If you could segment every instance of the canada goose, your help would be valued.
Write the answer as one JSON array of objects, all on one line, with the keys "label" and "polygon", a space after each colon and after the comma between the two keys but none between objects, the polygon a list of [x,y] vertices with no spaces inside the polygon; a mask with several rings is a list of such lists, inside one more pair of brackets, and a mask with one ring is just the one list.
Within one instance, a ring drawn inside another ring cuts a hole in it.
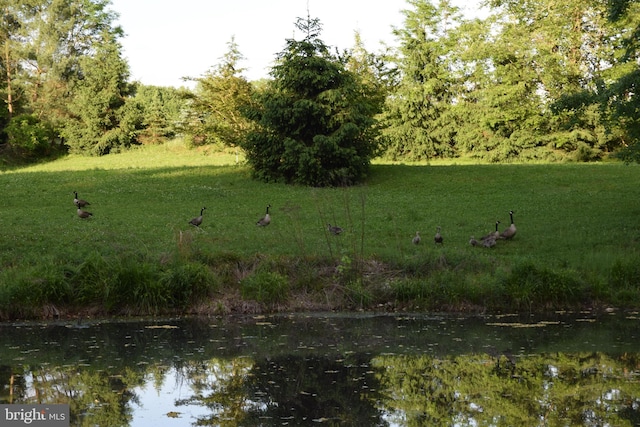
[{"label": "canada goose", "polygon": [[271,206],[269,203],[266,208],[266,214],[261,219],[257,221],[256,225],[259,226],[263,227],[269,225],[271,221],[270,215],[269,213],[269,209]]},{"label": "canada goose", "polygon": [[81,199],[78,198],[78,194],[75,190],[74,193],[74,204],[79,208],[84,207],[91,204],[88,201]]},{"label": "canada goose", "polygon": [[200,212],[200,214],[199,216],[194,218],[189,221],[189,224],[194,225],[192,226],[198,227],[202,224],[203,218],[203,213],[205,209],[206,211],[206,207],[203,207]]},{"label": "canada goose", "polygon": [[500,235],[501,238],[506,239],[511,239],[515,236],[517,231],[513,218],[514,211],[511,210],[510,212],[509,210],[511,223],[509,227],[504,230]]},{"label": "canada goose", "polygon": [[473,237],[475,236],[471,236],[469,242],[470,245],[472,246],[476,246],[480,243]]},{"label": "canada goose", "polygon": [[421,242],[421,238],[418,231],[417,231],[415,236],[413,237],[412,242],[412,243],[417,245],[418,244]]},{"label": "canada goose", "polygon": [[443,237],[441,234],[441,228],[439,225],[437,228],[437,231],[434,237],[434,242],[437,244],[443,244]]},{"label": "canada goose", "polygon": [[328,231],[335,235],[338,235],[343,232],[343,229],[341,227],[337,226],[332,226],[329,222],[328,224]]},{"label": "canada goose", "polygon": [[92,216],[92,213],[87,211],[85,211],[78,207],[77,210],[77,214],[79,217],[84,219],[89,218]]},{"label": "canada goose", "polygon": [[489,237],[491,238],[484,239],[482,242],[482,246],[487,248],[491,248],[495,246],[496,242],[496,241],[495,237]]},{"label": "canada goose", "polygon": [[499,230],[498,229],[500,222],[501,221],[496,221],[495,227],[495,231],[488,234],[480,238],[482,239],[479,240],[483,241],[487,239],[494,239],[499,238],[500,234]]}]

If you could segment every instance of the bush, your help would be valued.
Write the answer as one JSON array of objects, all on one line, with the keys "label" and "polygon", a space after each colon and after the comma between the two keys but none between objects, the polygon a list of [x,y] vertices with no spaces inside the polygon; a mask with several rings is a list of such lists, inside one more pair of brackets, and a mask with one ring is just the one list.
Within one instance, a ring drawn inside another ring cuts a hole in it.
[{"label": "bush", "polygon": [[71,288],[66,278],[66,272],[62,266],[49,263],[36,266],[27,266],[20,268],[4,269],[0,275],[0,317],[14,318],[19,317],[28,317],[36,315],[42,315],[41,309],[48,305],[62,305],[69,304],[73,299]]},{"label": "bush", "polygon": [[12,118],[5,130],[8,136],[9,143],[12,147],[28,157],[35,157],[47,155],[53,139],[53,134],[51,130],[35,116],[27,114],[23,114]]},{"label": "bush", "polygon": [[136,312],[147,313],[155,313],[166,306],[166,295],[160,283],[160,274],[156,267],[148,262],[125,258],[115,267],[112,280],[110,280],[106,290],[104,305],[108,311],[116,310],[120,311],[126,308],[132,309]]},{"label": "bush", "polygon": [[170,304],[175,308],[184,309],[193,303],[207,296],[212,289],[216,288],[215,279],[207,267],[202,264],[190,262],[190,263],[177,265],[170,269],[164,272],[161,281],[163,287],[169,295]]},{"label": "bush", "polygon": [[530,263],[525,263],[516,266],[504,280],[503,283],[505,295],[512,300],[513,307],[523,307],[530,308],[534,305],[545,304],[555,304],[571,302],[571,298],[576,295],[580,295],[582,287],[578,280],[570,276],[566,273],[562,274],[546,269],[539,268]]},{"label": "bush", "polygon": [[107,292],[108,283],[112,272],[110,266],[100,254],[94,252],[89,254],[85,260],[72,272],[70,279],[76,302],[80,304],[84,304],[101,303]]},{"label": "bush", "polygon": [[261,303],[270,304],[284,301],[287,297],[289,292],[289,286],[287,278],[277,273],[269,271],[259,271],[247,277],[240,281],[241,289],[241,296],[245,299],[251,299]]}]

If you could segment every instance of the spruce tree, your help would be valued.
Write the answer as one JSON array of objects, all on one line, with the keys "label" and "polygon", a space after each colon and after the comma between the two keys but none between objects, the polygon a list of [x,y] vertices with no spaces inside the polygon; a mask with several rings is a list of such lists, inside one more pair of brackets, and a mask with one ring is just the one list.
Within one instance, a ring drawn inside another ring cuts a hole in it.
[{"label": "spruce tree", "polygon": [[307,18],[297,20],[296,27],[305,35],[302,40],[288,39],[284,50],[278,54],[276,64],[271,71],[272,80],[256,99],[256,105],[246,114],[258,124],[256,130],[250,132],[243,144],[247,159],[255,177],[261,180],[313,186],[331,186],[352,185],[365,179],[376,145],[373,125],[378,103],[370,98],[370,93],[356,75],[345,68],[346,59],[331,54],[328,46],[320,39],[321,25],[318,19]]}]

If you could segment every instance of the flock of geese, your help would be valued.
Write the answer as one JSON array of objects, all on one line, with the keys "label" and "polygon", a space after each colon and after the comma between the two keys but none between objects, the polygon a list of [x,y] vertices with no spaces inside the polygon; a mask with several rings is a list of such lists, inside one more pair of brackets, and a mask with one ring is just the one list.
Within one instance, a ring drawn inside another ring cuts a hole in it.
[{"label": "flock of geese", "polygon": [[[77,216],[83,219],[91,218],[94,214],[82,208],[91,205],[88,201],[78,198],[78,193],[74,191],[74,198],[73,202],[77,209]],[[271,206],[269,203],[266,208],[266,212],[264,216],[257,221],[256,225],[262,227],[267,226],[271,223],[271,218],[269,212]],[[202,207],[200,211],[200,215],[191,219],[188,224],[199,228],[203,222],[204,214],[206,207]],[[329,230],[336,234],[342,233],[342,229],[338,227],[334,227],[335,230]]]},{"label": "flock of geese", "polygon": [[[511,210],[509,212],[511,225],[500,233],[499,228],[500,221],[496,221],[494,231],[484,236],[477,240],[472,235],[469,241],[469,245],[490,248],[495,246],[497,240],[511,240],[516,234],[517,229],[514,223],[513,215],[515,211]],[[92,213],[83,209],[91,204],[88,201],[78,198],[78,193],[74,190],[74,204],[77,208],[77,214],[80,218],[85,219],[92,217]],[[271,217],[269,211],[272,205],[268,204],[265,215],[256,222],[256,226],[263,227],[268,226],[271,222]],[[203,222],[204,212],[207,207],[202,207],[200,211],[200,215],[191,219],[188,224],[198,228]],[[341,227],[327,223],[327,230],[334,235],[338,235],[345,231]],[[441,227],[437,226],[434,238],[435,244],[443,245],[444,239],[441,233]],[[418,230],[412,240],[412,243],[416,245],[420,244],[422,240]]]},{"label": "flock of geese", "polygon": [[[500,221],[496,221],[494,231],[482,237],[478,240],[472,235],[468,243],[473,246],[478,246],[488,248],[493,248],[496,244],[497,240],[511,240],[516,234],[517,230],[513,218],[514,210],[509,211],[511,225],[500,233],[499,228]],[[439,225],[436,230],[436,234],[434,236],[434,240],[435,244],[443,244],[444,239],[441,233],[441,228]],[[416,233],[412,240],[413,244],[417,245],[421,243],[421,239],[420,232],[416,232]]]},{"label": "flock of geese", "polygon": [[514,223],[513,215],[514,210],[509,211],[511,225],[501,232],[500,233],[499,228],[500,221],[496,221],[495,227],[495,231],[481,237],[479,241],[474,238],[472,235],[469,242],[472,246],[480,246],[490,248],[495,246],[497,240],[510,240],[516,235],[517,229]]}]

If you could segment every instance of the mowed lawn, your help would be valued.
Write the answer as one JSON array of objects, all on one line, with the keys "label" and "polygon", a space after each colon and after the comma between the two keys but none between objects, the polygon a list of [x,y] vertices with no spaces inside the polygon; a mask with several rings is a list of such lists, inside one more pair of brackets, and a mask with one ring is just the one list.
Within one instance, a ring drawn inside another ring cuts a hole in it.
[{"label": "mowed lawn", "polygon": [[[1,173],[0,182],[4,192],[0,219],[1,247],[0,259],[4,263],[37,261],[42,256],[130,250],[158,254],[172,248],[180,231],[195,232],[187,222],[206,206],[202,232],[197,232],[197,242],[208,250],[237,252],[243,254],[265,253],[289,255],[321,254],[336,246],[343,252],[354,248],[368,256],[461,251],[476,253],[484,250],[467,245],[471,235],[478,237],[492,230],[496,220],[501,221],[500,230],[509,226],[509,210],[513,209],[518,232],[515,239],[488,252],[502,258],[528,257],[555,264],[588,268],[611,257],[637,255],[640,238],[640,166],[617,163],[595,164],[477,165],[373,165],[368,183],[357,187],[321,189],[262,183],[252,180],[247,166],[235,166],[233,156],[154,148],[99,158],[70,157],[47,164]],[[95,215],[89,221],[77,218],[72,191],[92,203],[87,209]],[[254,223],[263,215],[267,204],[271,204],[272,223],[264,229]],[[346,232],[327,241],[326,223],[342,226]],[[443,248],[436,248],[432,240],[436,227],[441,226],[445,241]],[[422,232],[422,244],[415,248],[410,241],[416,231]]]},{"label": "mowed lawn", "polygon": [[[439,163],[416,165],[374,163],[367,184],[349,188],[312,188],[263,183],[252,180],[247,166],[235,164],[235,155],[181,149],[171,144],[97,158],[71,156],[49,163],[0,173],[0,187],[3,191],[0,213],[0,265],[3,269],[48,263],[77,265],[90,255],[142,257],[162,263],[187,239],[202,253],[253,256],[343,257],[424,262],[455,260],[463,269],[465,261],[487,263],[506,269],[523,262],[547,268],[572,271],[587,280],[605,281],[613,263],[640,263],[640,166],[613,162],[584,164],[542,164],[460,165]],[[502,230],[509,225],[509,210],[513,210],[518,233],[512,241],[501,241],[492,249],[469,246],[469,238],[491,232],[497,219]],[[88,220],[79,219],[73,202],[73,190],[92,204],[87,209],[95,215]],[[267,227],[256,227],[256,221],[264,215],[267,204],[271,204],[272,223]],[[201,207],[207,207],[200,231],[187,223],[199,214]],[[437,247],[432,240],[437,226],[441,226],[445,244]],[[330,235],[326,229],[328,222],[346,229],[340,236]],[[410,243],[417,230],[422,234],[421,245]]]}]

